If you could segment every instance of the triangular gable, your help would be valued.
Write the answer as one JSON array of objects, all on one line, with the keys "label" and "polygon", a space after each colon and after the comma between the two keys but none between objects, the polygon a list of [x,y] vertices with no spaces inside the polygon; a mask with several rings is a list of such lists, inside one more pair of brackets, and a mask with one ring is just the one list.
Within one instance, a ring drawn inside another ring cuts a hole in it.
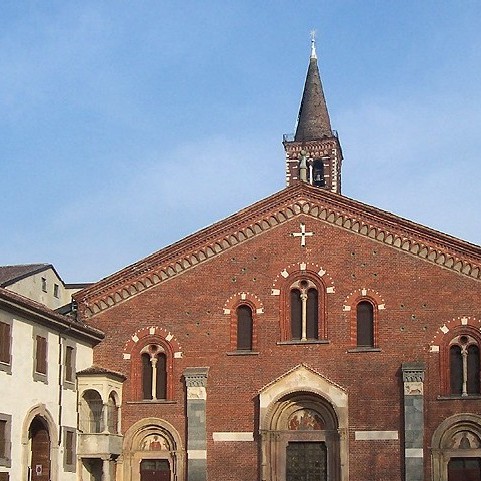
[{"label": "triangular gable", "polygon": [[157,285],[181,274],[235,246],[273,229],[299,215],[309,216],[342,229],[384,244],[425,261],[477,280],[481,279],[481,248],[477,246],[343,196],[304,184],[297,184],[256,203],[227,218],[152,254],[148,257],[98,282],[74,295],[81,313],[86,317],[90,317]]}]

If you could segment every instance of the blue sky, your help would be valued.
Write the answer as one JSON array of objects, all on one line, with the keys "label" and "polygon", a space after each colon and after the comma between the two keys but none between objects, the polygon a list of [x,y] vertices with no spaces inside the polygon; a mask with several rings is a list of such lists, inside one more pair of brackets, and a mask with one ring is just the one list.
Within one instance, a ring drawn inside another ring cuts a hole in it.
[{"label": "blue sky", "polygon": [[481,243],[479,218],[481,163],[481,2],[477,1],[374,1],[325,0],[306,1],[196,0],[172,1],[2,1],[0,9],[0,164],[2,235],[0,239],[0,264],[52,262],[66,282],[95,281],[284,187],[284,157],[281,134],[293,132],[308,62],[311,29],[316,29],[319,64],[333,127],[338,130],[344,154],[343,194],[477,244]]}]

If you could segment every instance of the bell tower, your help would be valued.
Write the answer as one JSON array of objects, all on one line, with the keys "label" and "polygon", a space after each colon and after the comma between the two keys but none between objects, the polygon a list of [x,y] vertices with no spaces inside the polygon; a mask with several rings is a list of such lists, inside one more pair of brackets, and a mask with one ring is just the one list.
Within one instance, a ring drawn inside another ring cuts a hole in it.
[{"label": "bell tower", "polygon": [[339,140],[336,131],[332,130],[319,72],[315,44],[315,35],[311,33],[311,52],[305,84],[300,107],[295,134],[291,135],[284,135],[283,143],[286,154],[286,185],[290,186],[300,182],[306,182],[314,186],[337,193],[341,193],[341,176],[342,152]]}]

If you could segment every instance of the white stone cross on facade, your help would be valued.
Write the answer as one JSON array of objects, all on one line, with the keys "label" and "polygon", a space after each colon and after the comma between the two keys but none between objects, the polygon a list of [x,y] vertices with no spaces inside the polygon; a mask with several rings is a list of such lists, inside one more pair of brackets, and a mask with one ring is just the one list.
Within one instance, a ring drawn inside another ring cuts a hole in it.
[{"label": "white stone cross on facade", "polygon": [[301,232],[299,232],[291,233],[291,236],[296,237],[300,237],[301,239],[301,247],[305,247],[306,243],[306,237],[315,235],[314,234],[314,232],[306,232],[304,223],[300,223],[300,228]]}]

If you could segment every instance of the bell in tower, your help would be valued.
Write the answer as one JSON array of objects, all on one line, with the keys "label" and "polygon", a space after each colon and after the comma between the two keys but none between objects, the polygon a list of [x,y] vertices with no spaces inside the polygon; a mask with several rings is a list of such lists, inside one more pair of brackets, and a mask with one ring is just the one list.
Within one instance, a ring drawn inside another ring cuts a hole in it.
[{"label": "bell in tower", "polygon": [[[341,175],[342,151],[336,131],[332,130],[319,72],[317,58],[314,33],[312,33],[311,42],[311,52],[307,74],[297,122],[295,135],[284,135],[283,145],[286,152],[286,182],[287,186],[302,182],[337,193],[341,193]],[[307,173],[301,176],[301,162],[306,164]]]}]

